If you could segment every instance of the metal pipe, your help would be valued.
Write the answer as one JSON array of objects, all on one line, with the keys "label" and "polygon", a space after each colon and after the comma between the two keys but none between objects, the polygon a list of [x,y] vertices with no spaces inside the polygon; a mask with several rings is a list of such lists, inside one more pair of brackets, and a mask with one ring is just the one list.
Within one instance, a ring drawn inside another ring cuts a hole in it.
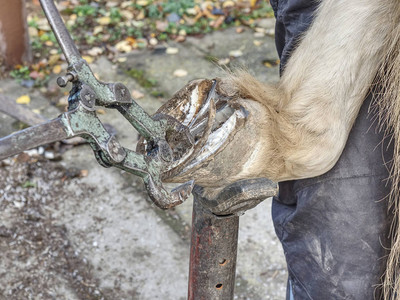
[{"label": "metal pipe", "polygon": [[51,27],[62,50],[65,56],[68,63],[69,64],[76,62],[81,59],[80,54],[75,45],[72,38],[67,29],[55,5],[53,0],[40,0],[42,8]]},{"label": "metal pipe", "polygon": [[207,300],[211,299],[216,300],[220,299],[223,300],[233,299],[234,294],[238,239],[239,217],[234,215],[219,217],[213,214],[201,204],[199,200],[200,196],[194,193],[194,198],[192,222],[192,234],[190,254],[189,280],[188,295],[188,300]]}]

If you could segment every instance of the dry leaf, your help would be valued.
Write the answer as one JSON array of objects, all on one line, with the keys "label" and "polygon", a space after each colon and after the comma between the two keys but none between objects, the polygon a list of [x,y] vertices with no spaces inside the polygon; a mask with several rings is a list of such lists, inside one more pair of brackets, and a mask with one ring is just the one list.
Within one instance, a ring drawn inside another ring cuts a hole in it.
[{"label": "dry leaf", "polygon": [[133,13],[127,10],[122,10],[121,13],[122,16],[126,18],[124,19],[131,20],[135,17],[134,16]]},{"label": "dry leaf", "polygon": [[263,63],[265,67],[270,68],[272,67],[272,64],[269,62],[265,62]]},{"label": "dry leaf", "polygon": [[93,47],[93,48],[87,51],[87,52],[89,55],[94,57],[99,55],[103,53],[103,49],[99,47]]},{"label": "dry leaf", "polygon": [[18,99],[17,97],[16,103],[21,104],[29,104],[31,100],[29,96],[30,95],[24,95],[20,96]]},{"label": "dry leaf", "polygon": [[103,31],[103,26],[95,26],[93,30],[93,35],[95,36]]},{"label": "dry leaf", "polygon": [[135,19],[138,20],[142,20],[146,17],[145,16],[144,10],[141,10],[139,14],[137,15]]},{"label": "dry leaf", "polygon": [[187,8],[186,11],[187,14],[192,15],[196,15],[197,13],[197,12],[196,8]]},{"label": "dry leaf", "polygon": [[157,45],[158,44],[158,40],[156,38],[152,38],[149,40],[149,44],[153,46]]},{"label": "dry leaf", "polygon": [[80,172],[79,176],[82,177],[87,177],[89,172],[90,171],[83,169],[85,170],[80,170]]},{"label": "dry leaf", "polygon": [[97,21],[100,25],[107,25],[111,23],[111,18],[106,16],[104,17],[98,18]]},{"label": "dry leaf", "polygon": [[222,58],[224,59],[219,59],[218,62],[219,65],[226,65],[230,63],[230,58]]},{"label": "dry leaf", "polygon": [[52,72],[55,74],[57,74],[61,73],[62,70],[61,65],[55,65],[53,68]]},{"label": "dry leaf", "polygon": [[57,54],[53,55],[52,54],[49,58],[48,65],[50,65],[51,66],[56,64],[60,59],[61,55]]},{"label": "dry leaf", "polygon": [[188,72],[186,70],[182,69],[178,69],[174,71],[173,75],[177,77],[184,77],[188,75]]},{"label": "dry leaf", "polygon": [[224,8],[232,7],[236,4],[232,1],[225,1],[222,6]]},{"label": "dry leaf", "polygon": [[93,57],[89,56],[82,56],[83,59],[86,60],[87,63],[89,64],[93,63],[94,59]]},{"label": "dry leaf", "polygon": [[243,52],[240,50],[233,50],[229,52],[229,56],[234,57],[239,57],[243,55]]},{"label": "dry leaf", "polygon": [[133,48],[132,47],[129,43],[128,41],[124,40],[119,42],[115,45],[115,47],[119,52],[123,52],[127,53],[132,51]]},{"label": "dry leaf", "polygon": [[150,1],[144,0],[139,0],[135,3],[138,5],[143,6],[147,6],[149,2]]},{"label": "dry leaf", "polygon": [[34,27],[30,27],[28,28],[29,36],[33,37],[37,37],[39,35],[39,31],[35,28]]},{"label": "dry leaf", "polygon": [[179,48],[169,47],[166,49],[166,53],[172,55],[177,54],[179,51],[179,49],[177,49]]},{"label": "dry leaf", "polygon": [[167,30],[168,26],[168,22],[157,20],[156,23],[156,29],[161,32],[165,32]]},{"label": "dry leaf", "polygon": [[135,90],[134,89],[131,93],[133,99],[140,99],[144,97],[144,94],[139,91]]}]

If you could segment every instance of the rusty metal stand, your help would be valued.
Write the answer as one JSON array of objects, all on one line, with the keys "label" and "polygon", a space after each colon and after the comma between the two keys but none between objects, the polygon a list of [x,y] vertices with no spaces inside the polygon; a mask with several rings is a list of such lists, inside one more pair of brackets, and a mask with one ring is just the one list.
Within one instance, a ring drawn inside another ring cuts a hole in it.
[{"label": "rusty metal stand", "polygon": [[200,186],[195,186],[192,193],[194,197],[192,224],[192,233],[190,255],[189,279],[188,300],[224,300],[233,299],[234,295],[235,279],[238,239],[239,215],[254,207],[264,200],[277,194],[278,190],[277,184],[265,178],[255,178],[242,180],[232,183],[218,192],[214,190],[208,191]]},{"label": "rusty metal stand", "polygon": [[200,203],[198,194],[194,198],[192,224],[192,234],[190,256],[189,283],[188,300],[233,299],[235,283],[235,279],[237,252],[239,217],[234,215],[219,217],[213,214]]}]

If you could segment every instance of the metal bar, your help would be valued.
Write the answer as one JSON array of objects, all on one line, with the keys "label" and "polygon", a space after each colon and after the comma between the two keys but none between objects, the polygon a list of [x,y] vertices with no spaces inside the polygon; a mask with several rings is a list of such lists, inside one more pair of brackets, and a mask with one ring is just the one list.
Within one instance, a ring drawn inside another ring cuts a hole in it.
[{"label": "metal bar", "polygon": [[60,46],[64,54],[68,64],[72,64],[80,60],[81,58],[80,54],[75,45],[72,38],[67,29],[55,5],[53,0],[40,0],[41,5],[44,12]]},{"label": "metal bar", "polygon": [[238,236],[239,220],[239,216],[218,217],[203,207],[199,200],[199,196],[195,194],[194,198],[192,224],[192,232],[190,258],[188,300],[207,300],[211,299],[216,300],[224,300],[233,299],[234,294]]},{"label": "metal bar", "polygon": [[61,118],[56,118],[56,119],[49,121],[46,123],[33,126],[0,139],[0,160],[4,159],[35,147],[53,142],[62,140],[68,138],[68,135],[65,129],[65,126],[61,120]]},{"label": "metal bar", "polygon": [[118,111],[124,116],[141,135],[147,140],[151,140],[159,138],[164,138],[165,134],[164,127],[161,121],[154,120],[133,98],[132,103],[128,104],[124,104],[117,106]]}]

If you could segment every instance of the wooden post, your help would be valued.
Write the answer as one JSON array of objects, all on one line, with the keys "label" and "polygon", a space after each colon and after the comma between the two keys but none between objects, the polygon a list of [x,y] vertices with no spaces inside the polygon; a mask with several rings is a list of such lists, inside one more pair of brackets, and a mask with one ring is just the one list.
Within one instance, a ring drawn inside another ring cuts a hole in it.
[{"label": "wooden post", "polygon": [[8,67],[26,62],[31,60],[31,54],[29,44],[28,30],[26,20],[26,15],[25,0],[0,0],[0,65],[4,65]]}]

